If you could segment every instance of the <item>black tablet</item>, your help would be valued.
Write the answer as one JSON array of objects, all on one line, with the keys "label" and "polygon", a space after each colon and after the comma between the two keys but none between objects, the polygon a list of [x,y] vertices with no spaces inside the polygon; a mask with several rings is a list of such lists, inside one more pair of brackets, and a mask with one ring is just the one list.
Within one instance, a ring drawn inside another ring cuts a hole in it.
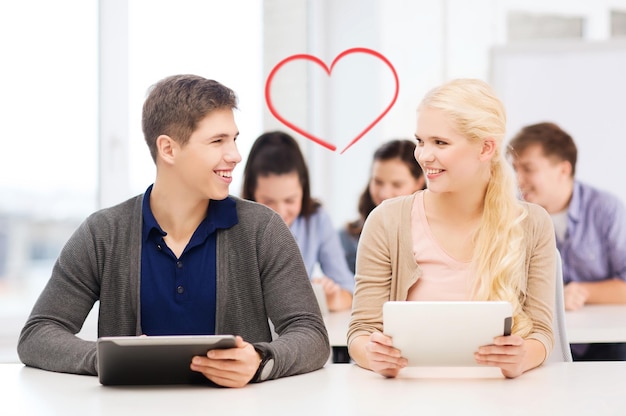
[{"label": "black tablet", "polygon": [[207,379],[200,373],[190,370],[190,364],[193,356],[206,354],[210,349],[223,349],[235,347],[235,337],[231,335],[207,335],[205,336],[143,336],[121,337],[101,337],[97,341],[98,374],[100,383],[104,385],[145,385],[168,384],[195,384],[208,383]]}]

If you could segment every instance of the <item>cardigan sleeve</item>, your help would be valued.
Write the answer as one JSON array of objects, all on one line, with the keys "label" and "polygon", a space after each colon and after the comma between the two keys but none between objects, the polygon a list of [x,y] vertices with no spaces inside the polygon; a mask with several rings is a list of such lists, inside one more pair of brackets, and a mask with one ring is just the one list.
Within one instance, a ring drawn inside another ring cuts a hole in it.
[{"label": "cardigan sleeve", "polygon": [[365,222],[359,242],[356,261],[355,291],[353,299],[352,314],[348,332],[348,347],[356,337],[383,331],[382,318],[382,309],[384,302],[390,299],[392,275],[392,254],[387,233],[389,229],[385,224],[385,216],[394,214],[386,212],[387,204],[382,204],[372,211]]},{"label": "cardigan sleeve", "polygon": [[219,233],[217,250],[218,270],[216,324],[216,333],[240,335],[246,341],[258,348],[271,353],[275,363],[268,379],[273,379],[317,370],[327,362],[330,354],[330,347],[326,327],[297,244],[291,232],[279,215],[263,205],[233,197],[237,203],[239,223]]},{"label": "cardigan sleeve", "polygon": [[357,252],[355,295],[353,299],[353,310],[348,332],[348,346],[356,337],[376,332],[383,332],[382,308],[385,301],[405,300],[409,289],[421,275],[421,269],[415,261],[412,251],[410,222],[412,208],[416,194],[387,199],[372,211],[365,222]]},{"label": "cardigan sleeve", "polygon": [[529,215],[527,219],[526,237],[528,246],[527,259],[527,266],[528,274],[526,291],[523,304],[523,308],[533,322],[533,330],[526,338],[539,340],[546,348],[546,358],[550,355],[554,344],[554,340],[552,328],[554,312],[556,286],[556,245],[553,224],[549,215],[544,209],[537,205],[528,204]]},{"label": "cardigan sleeve", "polygon": [[36,302],[30,315],[20,335],[18,343],[18,354],[22,362],[26,365],[52,371],[95,375],[97,371],[96,364],[96,342],[83,340],[75,336],[79,331],[98,297],[99,287],[96,276],[93,244],[90,238],[88,223],[83,223],[67,242],[53,268],[50,279]]},{"label": "cardigan sleeve", "polygon": [[104,209],[92,214],[83,222],[66,243],[53,268],[50,279],[37,300],[18,340],[18,355],[24,364],[52,371],[97,375],[96,342],[81,339],[76,336],[96,301],[99,301],[98,336],[138,335],[138,290],[141,244],[141,211],[143,195],[138,195],[116,206]]},{"label": "cardigan sleeve", "polygon": [[[290,232],[278,215],[273,215],[261,240],[273,242],[259,247],[261,271],[263,305],[273,325],[278,337],[270,342],[254,342],[255,346],[262,345],[271,351],[275,362],[270,377],[272,379],[304,373],[319,369],[327,362],[330,354],[330,346],[327,331],[320,310],[297,245]],[[248,326],[251,317],[241,316]]]}]

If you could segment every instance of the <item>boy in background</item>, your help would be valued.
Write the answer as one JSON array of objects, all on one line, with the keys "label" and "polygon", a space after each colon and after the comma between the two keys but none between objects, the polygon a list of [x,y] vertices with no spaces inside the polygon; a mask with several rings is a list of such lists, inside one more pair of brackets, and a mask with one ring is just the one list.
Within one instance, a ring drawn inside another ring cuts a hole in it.
[{"label": "boy in background", "polygon": [[[516,172],[522,196],[526,201],[538,204],[545,208],[552,217],[556,234],[557,245],[563,261],[564,299],[566,310],[577,310],[586,304],[613,303],[626,304],[626,208],[616,196],[583,183],[575,179],[577,149],[572,137],[555,124],[544,122],[524,127],[511,141],[508,152]],[[626,343],[603,343],[599,344],[572,344],[572,354],[575,361],[616,360],[626,360]]]}]

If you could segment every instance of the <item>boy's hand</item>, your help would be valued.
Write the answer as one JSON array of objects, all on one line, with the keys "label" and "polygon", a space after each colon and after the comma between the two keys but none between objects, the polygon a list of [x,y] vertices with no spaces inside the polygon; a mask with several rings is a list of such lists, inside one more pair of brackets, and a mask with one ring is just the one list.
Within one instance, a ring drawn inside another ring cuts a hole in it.
[{"label": "boy's hand", "polygon": [[191,370],[202,373],[207,379],[219,385],[226,387],[242,387],[248,384],[254,376],[260,364],[261,360],[260,356],[254,348],[252,344],[245,342],[240,336],[236,336],[236,347],[227,349],[216,349],[208,351],[206,356],[194,356],[190,366]]},{"label": "boy's hand", "polygon": [[584,287],[576,282],[571,282],[564,286],[564,303],[565,309],[569,311],[578,309],[582,308],[585,304],[589,296],[589,291]]}]

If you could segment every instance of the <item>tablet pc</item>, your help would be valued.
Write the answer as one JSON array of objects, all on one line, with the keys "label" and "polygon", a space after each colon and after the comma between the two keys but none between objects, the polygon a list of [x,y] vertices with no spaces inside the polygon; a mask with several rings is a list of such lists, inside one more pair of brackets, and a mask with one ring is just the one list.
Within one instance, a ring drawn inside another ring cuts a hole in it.
[{"label": "tablet pc", "polygon": [[495,336],[510,335],[512,320],[512,307],[509,302],[501,301],[388,301],[383,306],[383,317],[384,333],[393,338],[393,345],[401,351],[403,357],[408,358],[408,366],[444,366],[457,367],[478,366],[473,356],[480,346],[492,344]]},{"label": "tablet pc", "polygon": [[187,384],[210,383],[201,373],[190,370],[190,364],[193,356],[206,354],[209,350],[231,348],[235,346],[235,337],[231,335],[208,335],[204,336],[141,336],[119,337],[98,337],[97,344],[98,374],[100,383],[104,385],[144,385],[167,384]]}]

